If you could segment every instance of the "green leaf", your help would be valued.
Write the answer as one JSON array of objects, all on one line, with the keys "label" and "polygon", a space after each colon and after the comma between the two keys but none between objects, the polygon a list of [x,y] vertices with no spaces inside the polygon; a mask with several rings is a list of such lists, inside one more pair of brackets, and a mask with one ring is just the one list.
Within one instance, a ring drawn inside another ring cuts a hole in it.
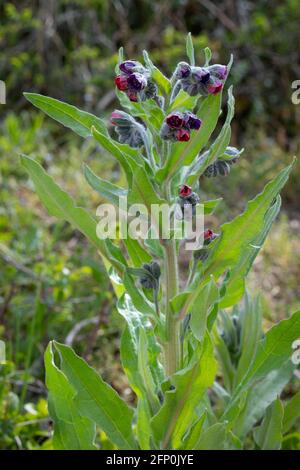
[{"label": "green leaf", "polygon": [[213,384],[217,366],[213,353],[213,345],[209,335],[206,335],[201,349],[197,350],[195,357],[191,364],[186,368],[173,375],[172,380],[175,389],[166,391],[164,403],[160,410],[152,421],[153,436],[156,442],[160,444],[160,448],[164,449],[168,448],[177,449],[181,447],[184,436],[192,424],[195,410],[208,388]]},{"label": "green leaf", "polygon": [[84,175],[89,185],[103,197],[109,201],[117,207],[119,207],[119,199],[123,197],[127,197],[127,190],[119,187],[103,179],[98,176],[86,165],[84,165]]},{"label": "green leaf", "polygon": [[194,49],[192,37],[191,33],[189,32],[186,39],[186,50],[187,56],[191,65],[194,66],[195,66],[195,62]]},{"label": "green leaf", "polygon": [[294,162],[282,170],[272,181],[267,184],[262,192],[249,202],[244,212],[230,222],[223,224],[221,236],[214,242],[208,258],[203,267],[196,277],[184,304],[182,308],[181,317],[185,316],[202,286],[207,283],[212,275],[217,280],[227,269],[233,269],[242,262],[247,254],[247,248],[263,229],[265,221],[265,216],[271,204],[285,184],[293,167]]},{"label": "green leaf", "polygon": [[284,409],[283,428],[283,433],[285,433],[289,431],[296,421],[300,416],[300,392],[298,392],[288,401]]},{"label": "green leaf", "polygon": [[277,450],[281,449],[282,433],[283,407],[281,401],[277,399],[267,408],[266,415],[260,427],[254,431],[254,438],[256,443],[261,450]]},{"label": "green leaf", "polygon": [[196,338],[200,341],[204,334],[206,329],[207,317],[210,311],[210,310],[218,299],[219,295],[219,291],[217,285],[212,279],[209,283],[204,286],[202,290],[197,297],[190,311],[191,315],[190,326],[193,333]]},{"label": "green leaf", "polygon": [[56,365],[54,359],[53,343],[50,341],[45,353],[46,385],[48,389],[48,405],[50,415],[54,422],[54,426],[53,445],[55,450],[90,450],[95,449],[94,442],[96,433],[95,424],[87,418],[80,415],[76,406],[75,407],[74,399],[76,392],[60,369]]},{"label": "green leaf", "polygon": [[144,353],[143,362],[146,362],[151,371],[152,377],[157,388],[160,386],[160,382],[164,379],[161,365],[158,359],[160,349],[155,338],[152,325],[148,317],[137,310],[128,294],[124,294],[119,300],[117,305],[118,311],[127,323],[127,327],[124,331],[121,343],[121,358],[123,367],[131,386],[139,398],[143,396],[148,397],[145,393],[147,384],[143,375],[146,371],[141,370],[139,358],[140,336],[142,330],[147,333],[148,357],[145,357],[146,353],[144,348]]},{"label": "green leaf", "polygon": [[204,49],[205,61],[205,65],[204,65],[205,67],[209,66],[210,61],[212,56],[212,53],[209,47],[207,47]]},{"label": "green leaf", "polygon": [[177,110],[182,109],[183,111],[187,110],[191,110],[192,111],[195,107],[199,99],[199,96],[191,96],[183,90],[181,88],[180,90],[176,97],[172,102],[168,110],[168,112],[172,112],[173,110]]},{"label": "green leaf", "polygon": [[25,98],[42,111],[55,120],[72,130],[79,135],[85,138],[91,136],[91,127],[93,126],[102,133],[106,134],[107,130],[103,121],[99,118],[87,112],[80,110],[73,106],[53,98],[33,93],[24,93]]},{"label": "green leaf", "polygon": [[121,151],[117,145],[113,142],[111,138],[100,132],[96,128],[92,127],[91,131],[93,136],[101,145],[104,148],[114,156],[120,164],[124,171],[126,175],[129,186],[131,185],[132,177],[132,166],[135,167],[136,165],[132,158],[128,155]]},{"label": "green leaf", "polygon": [[239,361],[235,379],[235,385],[239,383],[250,366],[256,354],[259,342],[262,336],[262,311],[260,299],[258,296],[253,302],[247,294],[245,297],[245,305],[244,309],[240,315],[241,327],[241,334],[240,349],[241,355]]},{"label": "green leaf", "polygon": [[233,394],[230,402],[223,415],[223,419],[230,419],[234,409],[240,398],[242,393],[251,385],[256,381],[264,378],[272,371],[280,369],[291,357],[291,346],[294,340],[300,337],[300,311],[296,311],[289,319],[282,321],[270,329],[266,334],[265,338],[259,342],[257,353],[255,358],[239,384]]},{"label": "green leaf", "polygon": [[131,450],[137,448],[132,429],[133,410],[122,400],[114,389],[102,380],[95,370],[88,366],[86,362],[74,353],[74,351],[69,347],[53,341],[53,345],[59,354],[61,361],[61,369],[74,389],[77,393],[75,400],[76,406],[80,414],[95,422],[107,435],[110,440],[121,450]]},{"label": "green leaf", "polygon": [[251,244],[248,245],[245,249],[244,254],[239,263],[231,270],[230,275],[225,284],[226,288],[225,294],[220,303],[220,308],[227,308],[237,303],[243,296],[245,289],[245,279],[257,255],[262,247],[265,240],[279,212],[281,204],[281,200],[280,196],[277,196],[276,200],[268,210],[265,216],[263,227],[261,231]]},{"label": "green leaf", "polygon": [[184,442],[181,448],[183,450],[193,450],[197,444],[199,440],[203,427],[206,417],[206,413],[204,413],[200,419],[193,425],[189,432],[187,437],[184,440]]},{"label": "green leaf", "polygon": [[167,95],[170,93],[171,89],[171,84],[169,79],[163,75],[163,74],[152,62],[147,52],[144,49],[143,54],[144,60],[146,65],[150,71],[152,77],[155,81],[162,92]]},{"label": "green leaf", "polygon": [[249,391],[243,408],[240,412],[234,424],[234,433],[242,439],[245,439],[246,435],[250,432],[255,423],[262,419],[266,409],[281,393],[283,389],[292,377],[294,367],[291,361],[287,361],[281,368],[270,373],[264,379],[253,385]]},{"label": "green leaf", "polygon": [[[107,241],[99,239],[96,233],[96,222],[93,218],[85,209],[76,206],[72,198],[56,184],[52,178],[47,174],[40,164],[28,157],[23,155],[21,158],[22,165],[25,167],[34,183],[38,195],[44,205],[51,215],[63,220],[67,221],[84,234],[89,240],[93,242],[101,254],[118,269],[123,269],[121,263],[110,253]],[[118,251],[117,246],[114,251]]]},{"label": "green leaf", "polygon": [[204,431],[202,433],[198,442],[196,443],[195,448],[197,450],[224,450],[225,446],[226,434],[226,425],[223,423],[216,423],[211,426]]},{"label": "green leaf", "polygon": [[195,181],[198,177],[199,178],[208,166],[213,163],[223,154],[230,142],[231,136],[231,129],[230,125],[234,115],[234,105],[235,101],[232,92],[232,85],[228,90],[227,114],[225,122],[218,136],[214,142],[211,146],[208,152],[205,153],[201,159],[201,163],[197,169],[197,173],[190,176],[187,180],[187,184],[193,185]]}]

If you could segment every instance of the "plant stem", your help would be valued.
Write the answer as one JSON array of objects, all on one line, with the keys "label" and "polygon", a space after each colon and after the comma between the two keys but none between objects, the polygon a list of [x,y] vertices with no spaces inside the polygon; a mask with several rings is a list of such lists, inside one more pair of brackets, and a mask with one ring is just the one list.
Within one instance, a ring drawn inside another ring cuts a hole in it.
[{"label": "plant stem", "polygon": [[[180,323],[173,312],[170,306],[170,300],[178,293],[178,268],[176,248],[176,239],[170,239],[164,244],[165,252],[165,271],[166,293],[166,332],[165,355],[165,360],[166,372],[169,377],[171,375],[181,368],[180,328]],[[168,191],[168,199],[170,202],[170,188],[168,184],[167,193]]]}]

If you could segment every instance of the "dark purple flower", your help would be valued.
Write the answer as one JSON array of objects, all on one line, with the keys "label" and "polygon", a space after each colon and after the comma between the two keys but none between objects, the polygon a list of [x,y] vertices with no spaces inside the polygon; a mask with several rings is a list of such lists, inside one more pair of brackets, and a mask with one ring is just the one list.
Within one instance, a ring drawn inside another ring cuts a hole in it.
[{"label": "dark purple flower", "polygon": [[208,85],[207,89],[210,94],[217,94],[222,90],[223,86],[223,85],[221,81],[217,79],[212,83]]},{"label": "dark purple flower", "polygon": [[139,65],[139,63],[135,61],[128,60],[119,64],[119,68],[123,73],[130,74],[132,73],[134,68]]},{"label": "dark purple flower", "polygon": [[128,98],[133,102],[137,102],[138,101],[137,92],[133,90],[128,90],[127,93]]},{"label": "dark purple flower", "polygon": [[214,64],[216,65],[209,66],[208,69],[211,74],[217,78],[221,80],[224,80],[227,76],[228,71],[226,65]]},{"label": "dark purple flower", "polygon": [[178,141],[185,142],[189,141],[190,137],[190,134],[188,130],[184,129],[178,129],[176,133],[176,138]]},{"label": "dark purple flower", "polygon": [[139,73],[133,73],[129,75],[128,80],[128,84],[130,89],[134,91],[138,92],[144,89],[147,85],[147,80],[145,76]]},{"label": "dark purple flower", "polygon": [[197,67],[195,71],[193,73],[194,76],[197,81],[203,84],[205,84],[209,81],[210,77],[210,73],[207,69],[199,67]]},{"label": "dark purple flower", "polygon": [[177,112],[178,113],[174,112],[174,113],[169,114],[166,119],[166,123],[167,123],[169,127],[176,129],[180,129],[184,124],[184,118],[182,114]]},{"label": "dark purple flower", "polygon": [[185,62],[180,62],[177,66],[175,73],[175,75],[177,79],[183,79],[189,77],[191,74],[191,68],[189,64]]},{"label": "dark purple flower", "polygon": [[128,82],[127,77],[126,77],[122,75],[117,75],[114,80],[116,85],[119,90],[124,91],[128,89]]},{"label": "dark purple flower", "polygon": [[182,185],[180,188],[179,193],[180,197],[185,198],[189,197],[192,193],[192,188],[190,186],[186,185]]},{"label": "dark purple flower", "polygon": [[199,130],[201,126],[202,122],[197,116],[192,113],[187,113],[185,121],[185,123],[189,128],[190,129]]}]

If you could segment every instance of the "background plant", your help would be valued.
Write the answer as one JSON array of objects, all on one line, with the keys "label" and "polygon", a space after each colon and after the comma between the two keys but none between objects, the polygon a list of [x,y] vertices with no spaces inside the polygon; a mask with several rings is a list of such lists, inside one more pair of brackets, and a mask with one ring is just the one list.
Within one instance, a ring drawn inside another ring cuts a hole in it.
[{"label": "background plant", "polygon": [[[300,316],[299,312],[268,330],[262,339],[260,301],[247,298],[243,309],[236,308],[232,317],[222,309],[235,305],[243,296],[246,276],[280,208],[280,191],[288,178],[292,165],[283,169],[247,207],[242,214],[223,226],[219,237],[209,236],[211,240],[191,262],[191,273],[186,284],[181,282],[178,273],[179,244],[173,239],[141,243],[130,238],[124,241],[126,250],[118,243],[98,239],[95,232],[96,222],[89,212],[75,205],[73,199],[59,187],[37,162],[23,155],[22,161],[34,182],[37,193],[51,214],[71,223],[92,241],[100,252],[118,298],[117,309],[126,321],[121,343],[121,361],[131,386],[137,397],[135,408],[130,408],[108,384],[68,347],[56,342],[50,342],[45,355],[47,385],[49,390],[49,409],[54,422],[54,448],[94,448],[96,426],[103,430],[113,445],[120,449],[153,448],[191,449],[244,448],[255,446],[261,449],[278,449],[292,438],[287,433],[293,425],[299,410],[298,395],[285,405],[277,398],[291,378],[295,367],[290,360],[292,342],[300,334]],[[147,205],[164,200],[170,203],[178,197],[178,185],[190,183],[197,192],[196,185],[199,177],[206,174],[210,165],[217,165],[215,173],[229,173],[230,165],[224,165],[233,158],[229,147],[234,106],[232,90],[228,89],[227,116],[217,137],[211,143],[210,138],[219,118],[223,84],[231,67],[216,70],[209,67],[211,52],[205,48],[205,69],[194,69],[195,59],[191,36],[187,37],[187,56],[192,67],[188,73],[188,80],[200,80],[202,87],[190,96],[183,89],[186,78],[180,64],[170,82],[154,65],[144,51],[145,66],[124,62],[122,48],[119,55],[119,77],[116,81],[120,102],[131,115],[143,120],[141,148],[118,142],[110,137],[102,120],[65,103],[41,95],[26,94],[27,98],[41,110],[83,137],[92,137],[115,157],[122,167],[127,179],[127,187],[123,189],[97,176],[86,166],[85,175],[92,188],[115,204],[119,191],[126,191],[130,202],[142,202]],[[179,193],[179,198],[191,198],[193,189],[186,185]],[[146,291],[156,286],[158,306],[154,305]],[[193,127],[185,116],[200,120],[196,132],[190,132]],[[217,201],[203,201],[208,213],[213,211]],[[184,129],[189,134],[184,143],[176,129]],[[135,276],[140,277],[144,290],[137,289]],[[151,96],[154,100],[148,100],[147,91],[151,84]],[[198,196],[188,201],[192,205],[198,203]],[[210,78],[204,80],[204,71],[210,71]],[[171,132],[160,131],[167,123]],[[121,112],[114,112],[113,119],[119,118]],[[164,260],[161,268],[154,259]],[[132,133],[132,123],[126,132]],[[241,152],[235,151],[237,160]]]}]

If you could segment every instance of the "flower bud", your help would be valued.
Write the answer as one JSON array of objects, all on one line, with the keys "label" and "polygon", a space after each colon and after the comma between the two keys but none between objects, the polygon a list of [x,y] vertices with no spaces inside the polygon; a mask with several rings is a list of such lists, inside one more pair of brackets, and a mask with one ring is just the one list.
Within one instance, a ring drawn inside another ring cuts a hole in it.
[{"label": "flower bud", "polygon": [[116,85],[119,90],[124,91],[128,89],[128,82],[127,77],[126,77],[122,75],[117,75],[114,80]]},{"label": "flower bud", "polygon": [[207,87],[208,93],[216,95],[217,94],[222,90],[223,86],[222,82],[218,79],[216,79],[211,83],[209,83]]},{"label": "flower bud", "polygon": [[175,72],[175,76],[178,80],[186,78],[190,76],[191,74],[191,68],[189,64],[185,62],[180,62],[177,66]]},{"label": "flower bud", "polygon": [[119,70],[126,74],[131,74],[135,69],[137,67],[141,65],[139,62],[131,60],[127,60],[119,64]]},{"label": "flower bud", "polygon": [[182,114],[178,112],[174,112],[174,113],[168,115],[166,119],[166,122],[167,124],[170,128],[179,129],[184,125],[185,121],[185,120]]},{"label": "flower bud", "polygon": [[185,114],[185,123],[188,128],[189,126],[189,129],[198,130],[200,129],[202,122],[197,116],[190,112],[189,112]]},{"label": "flower bud", "polygon": [[197,81],[203,84],[207,84],[210,78],[210,74],[208,70],[204,68],[199,67],[195,67],[193,71],[193,75]]},{"label": "flower bud", "polygon": [[130,89],[136,92],[138,92],[144,89],[147,85],[147,80],[145,76],[140,73],[136,72],[129,75],[128,80],[128,85]]},{"label": "flower bud", "polygon": [[158,287],[159,280],[161,273],[160,267],[158,263],[155,261],[150,262],[152,263],[146,263],[142,266],[149,274],[146,273],[141,276],[140,275],[140,279],[141,285],[145,288],[150,289],[154,289]]},{"label": "flower bud", "polygon": [[184,129],[180,129],[176,131],[176,140],[180,141],[181,142],[185,142],[189,141],[190,137],[190,134],[188,130]]},{"label": "flower bud", "polygon": [[227,66],[225,65],[215,64],[208,67],[207,66],[207,70],[211,73],[210,74],[221,80],[223,80],[227,77],[228,71]]},{"label": "flower bud", "polygon": [[141,123],[125,112],[119,110],[115,110],[111,115],[110,123],[115,126],[115,130],[118,136],[118,142],[127,144],[133,148],[137,148],[143,146],[144,142],[141,130],[141,124],[144,125],[143,121]]},{"label": "flower bud", "polygon": [[132,90],[128,90],[127,93],[128,98],[133,102],[137,102],[138,101],[138,97],[137,92],[136,92]]},{"label": "flower bud", "polygon": [[192,188],[190,186],[186,185],[182,185],[180,188],[179,192],[179,196],[182,198],[185,198],[191,195],[192,193]]}]

